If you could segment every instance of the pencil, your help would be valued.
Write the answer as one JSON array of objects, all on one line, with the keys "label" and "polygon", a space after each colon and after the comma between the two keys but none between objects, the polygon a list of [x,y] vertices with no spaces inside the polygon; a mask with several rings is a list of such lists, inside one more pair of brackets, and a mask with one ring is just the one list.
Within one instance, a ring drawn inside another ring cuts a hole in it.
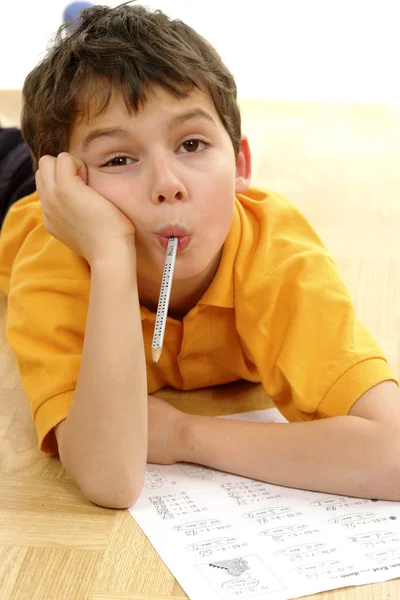
[{"label": "pencil", "polygon": [[152,344],[152,353],[153,363],[157,363],[161,355],[167,316],[175,263],[178,244],[178,237],[169,237],[164,268],[160,292]]}]

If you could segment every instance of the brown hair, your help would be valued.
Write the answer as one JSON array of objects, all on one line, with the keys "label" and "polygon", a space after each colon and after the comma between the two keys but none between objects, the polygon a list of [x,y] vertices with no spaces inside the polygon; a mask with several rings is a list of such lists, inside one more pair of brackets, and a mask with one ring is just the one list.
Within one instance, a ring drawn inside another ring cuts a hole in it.
[{"label": "brown hair", "polygon": [[160,10],[152,12],[140,5],[131,6],[129,2],[116,7],[96,6],[83,11],[80,24],[73,34],[66,36],[66,25],[61,26],[47,55],[26,78],[23,89],[22,131],[24,139],[31,151],[35,170],[40,157],[45,154],[56,156],[59,152],[67,150],[69,132],[78,115],[88,119],[95,98],[97,115],[107,108],[113,89],[118,89],[122,94],[128,110],[137,112],[146,100],[146,92],[153,84],[158,84],[177,97],[185,98],[195,86],[210,94],[221,120],[231,139],[236,156],[239,151],[241,132],[240,112],[237,103],[237,89],[233,76],[224,64],[215,49],[199,34],[180,20],[172,20]]}]

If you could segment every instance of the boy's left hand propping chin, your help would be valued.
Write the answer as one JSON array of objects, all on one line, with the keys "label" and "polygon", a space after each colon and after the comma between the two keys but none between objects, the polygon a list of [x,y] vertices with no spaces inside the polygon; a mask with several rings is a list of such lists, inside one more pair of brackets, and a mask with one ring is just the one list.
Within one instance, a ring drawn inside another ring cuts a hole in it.
[{"label": "boy's left hand propping chin", "polygon": [[149,463],[164,464],[173,464],[181,460],[180,449],[182,441],[182,434],[185,422],[191,416],[178,410],[163,400],[155,396],[148,395],[148,449],[147,460]]}]

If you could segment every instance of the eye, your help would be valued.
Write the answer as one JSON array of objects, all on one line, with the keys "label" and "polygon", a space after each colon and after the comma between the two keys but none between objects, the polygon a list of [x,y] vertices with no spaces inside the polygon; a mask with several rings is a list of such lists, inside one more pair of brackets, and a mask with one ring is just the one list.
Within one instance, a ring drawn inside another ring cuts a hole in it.
[{"label": "eye", "polygon": [[181,153],[195,153],[199,151],[203,150],[209,146],[210,145],[206,142],[202,140],[198,139],[191,139],[187,140],[181,144],[180,148],[184,148],[184,152]]},{"label": "eye", "polygon": [[105,167],[117,167],[126,166],[135,162],[134,160],[128,157],[124,156],[116,156],[110,160],[102,166]]}]

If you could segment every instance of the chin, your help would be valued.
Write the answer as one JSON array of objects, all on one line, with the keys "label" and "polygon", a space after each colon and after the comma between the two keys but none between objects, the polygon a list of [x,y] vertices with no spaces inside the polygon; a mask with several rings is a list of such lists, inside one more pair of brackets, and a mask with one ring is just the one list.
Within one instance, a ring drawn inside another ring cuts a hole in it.
[{"label": "chin", "polygon": [[206,270],[205,264],[200,264],[196,262],[188,260],[184,265],[183,262],[177,259],[175,265],[173,280],[175,281],[184,280],[200,277],[203,275]]},{"label": "chin", "polygon": [[196,258],[192,256],[188,253],[187,256],[182,255],[178,255],[176,260],[174,272],[174,280],[180,280],[197,278],[200,279],[209,279],[210,283],[217,270],[220,260],[221,252],[215,252],[217,253],[210,257],[199,256]]}]

